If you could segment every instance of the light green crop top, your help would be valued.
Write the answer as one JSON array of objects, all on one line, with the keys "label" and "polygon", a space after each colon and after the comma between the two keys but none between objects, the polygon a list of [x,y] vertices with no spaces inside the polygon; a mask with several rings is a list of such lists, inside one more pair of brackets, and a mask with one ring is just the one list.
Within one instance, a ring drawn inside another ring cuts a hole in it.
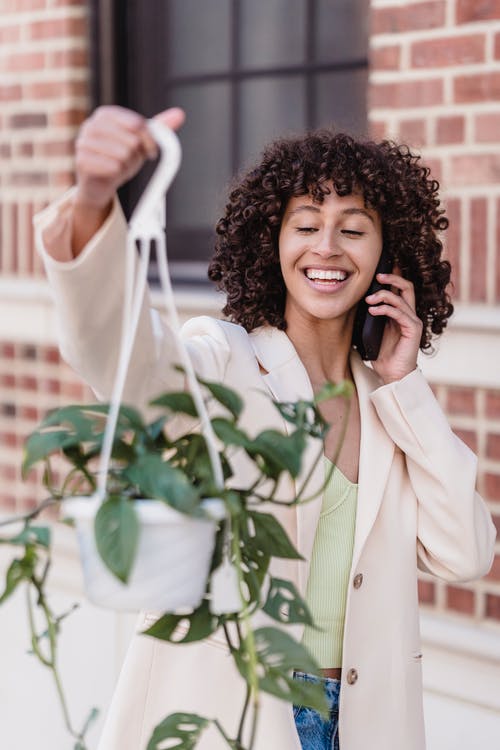
[{"label": "light green crop top", "polygon": [[[314,621],[320,630],[305,626],[302,642],[322,669],[341,667],[346,600],[353,551],[358,485],[351,482],[335,467],[324,493],[322,505],[314,542],[306,595],[306,600]],[[325,456],[325,471],[332,467],[331,463]]]}]

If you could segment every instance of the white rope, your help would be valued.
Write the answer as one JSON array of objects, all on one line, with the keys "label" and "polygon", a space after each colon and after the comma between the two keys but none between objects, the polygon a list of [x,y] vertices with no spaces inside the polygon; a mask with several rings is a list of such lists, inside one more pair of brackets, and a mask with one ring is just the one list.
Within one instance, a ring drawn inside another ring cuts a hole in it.
[{"label": "white rope", "polygon": [[[223,470],[216,443],[216,439],[197,379],[186,347],[180,335],[180,325],[174,301],[168,268],[165,232],[165,195],[177,172],[181,159],[181,149],[177,136],[169,129],[152,119],[148,124],[151,132],[161,149],[160,162],[136,208],[129,223],[125,263],[125,289],[120,353],[105,431],[98,477],[96,499],[100,504],[104,499],[119,411],[143,302],[152,241],[155,241],[162,293],[191,394],[201,421],[201,430],[206,442],[216,487],[222,490],[224,486]],[[136,251],[138,244],[140,258],[135,281]]]}]

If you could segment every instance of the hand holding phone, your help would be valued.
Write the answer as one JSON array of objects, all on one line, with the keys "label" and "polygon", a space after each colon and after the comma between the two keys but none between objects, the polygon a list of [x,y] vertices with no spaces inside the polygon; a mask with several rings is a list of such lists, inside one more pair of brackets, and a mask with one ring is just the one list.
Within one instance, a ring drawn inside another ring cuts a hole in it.
[{"label": "hand holding phone", "polygon": [[[387,316],[372,316],[368,311],[368,305],[364,298],[359,302],[354,325],[353,340],[363,360],[368,360],[372,361],[377,359],[379,353],[385,326],[387,320]],[[388,254],[383,249],[375,271],[374,277],[364,297],[374,293],[382,289],[390,289],[390,285],[381,284],[375,276],[379,273],[392,273],[393,263]]]}]

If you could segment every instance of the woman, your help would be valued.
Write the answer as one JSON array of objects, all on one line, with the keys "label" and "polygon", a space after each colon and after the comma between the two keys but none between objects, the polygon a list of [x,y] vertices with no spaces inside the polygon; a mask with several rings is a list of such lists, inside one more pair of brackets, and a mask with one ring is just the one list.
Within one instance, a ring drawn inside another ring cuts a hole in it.
[{"label": "woman", "polygon": [[[306,630],[301,636],[319,660],[332,712],[326,723],[315,713],[263,695],[257,749],[316,750],[335,747],[344,750],[421,750],[425,747],[422,710],[421,659],[418,622],[417,566],[449,581],[477,578],[487,572],[492,562],[495,531],[485,504],[475,491],[476,458],[453,433],[417,366],[418,349],[429,349],[431,334],[441,333],[452,310],[446,291],[450,273],[437,233],[448,225],[439,206],[436,183],[405,147],[357,142],[346,136],[321,133],[271,144],[257,167],[238,182],[217,228],[218,238],[209,274],[228,295],[225,311],[233,323],[202,317],[191,320],[182,331],[199,374],[239,389],[247,401],[241,425],[251,433],[267,427],[287,428],[279,416],[268,408],[268,393],[283,401],[309,397],[327,380],[353,379],[356,391],[347,417],[337,400],[324,406],[324,416],[332,425],[324,446],[325,462],[331,461],[340,431],[346,429],[332,484],[312,504],[276,512],[305,561],[278,561],[274,573],[293,580],[323,623],[322,635]],[[117,356],[123,289],[123,251],[126,227],[113,194],[157,150],[140,115],[118,108],[101,108],[84,124],[77,142],[77,187],[38,218],[37,235],[58,310],[63,355],[103,399],[109,395]],[[231,735],[244,698],[242,683],[225,651],[223,639],[217,634],[208,642],[178,647],[139,635],[133,640],[99,747],[103,750],[142,750],[157,722],[172,711],[185,710],[220,719]],[[126,400],[141,404],[162,390],[182,387],[179,374],[171,367],[178,360],[168,326],[154,324],[146,298],[127,385]],[[393,264],[393,271],[377,279],[389,287],[367,298],[369,315],[387,317],[380,353],[369,369],[352,346],[355,314],[375,274],[383,245]],[[213,750],[225,746],[216,733],[206,733],[199,750]],[[171,109],[159,116],[171,127],[180,126],[184,113]],[[314,485],[320,488],[325,470],[319,465],[314,472]],[[296,487],[290,479],[282,493],[293,499]],[[235,466],[239,482],[246,482],[244,464]],[[308,451],[303,472],[307,474],[313,459]]]}]

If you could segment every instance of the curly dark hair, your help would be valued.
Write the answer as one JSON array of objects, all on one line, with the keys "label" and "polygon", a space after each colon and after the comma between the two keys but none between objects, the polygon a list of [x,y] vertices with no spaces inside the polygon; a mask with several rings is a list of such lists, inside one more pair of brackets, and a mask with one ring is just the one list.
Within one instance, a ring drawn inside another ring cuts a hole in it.
[{"label": "curly dark hair", "polygon": [[296,138],[279,139],[265,149],[260,163],[237,180],[230,194],[225,213],[216,226],[217,237],[208,275],[227,295],[224,314],[250,331],[265,323],[286,330],[284,314],[286,290],[280,267],[278,245],[280,226],[288,201],[293,197],[309,194],[315,202],[322,202],[331,182],[340,197],[360,190],[366,205],[377,211],[381,219],[384,247],[404,276],[413,282],[416,296],[416,313],[424,324],[420,345],[422,351],[431,349],[431,336],[442,333],[453,310],[447,290],[451,270],[449,262],[441,259],[442,245],[437,233],[449,227],[438,197],[439,183],[430,177],[430,171],[408,147],[390,142],[359,141],[346,134],[321,129]]}]

